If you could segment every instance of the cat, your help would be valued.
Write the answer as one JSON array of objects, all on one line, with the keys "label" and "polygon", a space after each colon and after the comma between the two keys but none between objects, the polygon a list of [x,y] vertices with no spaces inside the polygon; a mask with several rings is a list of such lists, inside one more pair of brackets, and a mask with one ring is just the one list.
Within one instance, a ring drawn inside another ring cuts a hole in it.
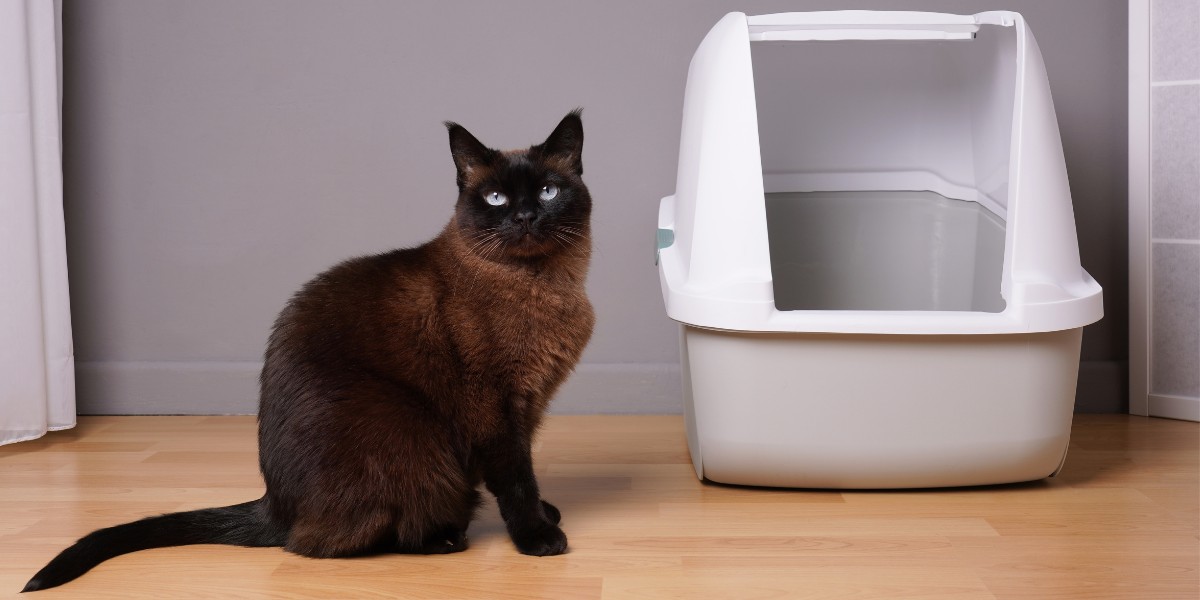
[{"label": "cat", "polygon": [[437,554],[466,550],[466,530],[480,503],[479,483],[494,495],[512,541],[520,553],[539,556],[563,554],[569,548],[558,509],[541,498],[531,462],[531,442],[554,392],[574,368],[590,336],[596,319],[584,290],[591,252],[589,191],[582,180],[582,123],[578,109],[566,115],[543,143],[512,152],[489,149],[457,123],[446,122],[459,193],[451,220],[436,238],[418,247],[348,260],[317,276],[292,297],[275,322],[262,367],[258,427],[260,468],[267,486],[263,498],[231,506],[168,514],[97,530],[59,554],[31,579],[23,591],[46,589],[73,580],[106,559],[141,549],[203,543],[282,548],[307,557],[343,557],[382,552]]}]

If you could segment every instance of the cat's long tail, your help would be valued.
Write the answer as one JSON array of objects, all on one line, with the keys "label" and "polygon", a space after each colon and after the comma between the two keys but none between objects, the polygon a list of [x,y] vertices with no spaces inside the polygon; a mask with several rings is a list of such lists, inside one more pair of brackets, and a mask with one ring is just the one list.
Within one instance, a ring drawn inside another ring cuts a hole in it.
[{"label": "cat's long tail", "polygon": [[28,582],[22,592],[27,592],[55,587],[75,579],[102,562],[117,556],[145,549],[195,544],[220,544],[246,546],[281,546],[286,542],[287,530],[272,525],[267,513],[264,498],[253,501],[225,507],[204,509],[161,515],[94,531],[61,552]]}]

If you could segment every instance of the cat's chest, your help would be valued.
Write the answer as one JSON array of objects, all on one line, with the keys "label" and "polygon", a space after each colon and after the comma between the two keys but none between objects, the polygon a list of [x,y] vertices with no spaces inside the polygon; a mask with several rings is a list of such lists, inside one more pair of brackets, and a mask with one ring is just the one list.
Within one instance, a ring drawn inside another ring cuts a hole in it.
[{"label": "cat's chest", "polygon": [[590,336],[593,320],[592,308],[581,289],[556,287],[548,285],[527,284],[512,286],[501,291],[501,304],[488,314],[492,324],[491,329],[499,334],[492,341],[515,356],[542,355],[553,355],[564,351],[570,354],[580,352]]},{"label": "cat's chest", "polygon": [[562,381],[574,366],[591,336],[595,316],[581,286],[556,285],[537,281],[518,281],[496,288],[491,296],[474,307],[467,359],[475,371],[511,393],[523,396],[538,396],[548,392]]}]

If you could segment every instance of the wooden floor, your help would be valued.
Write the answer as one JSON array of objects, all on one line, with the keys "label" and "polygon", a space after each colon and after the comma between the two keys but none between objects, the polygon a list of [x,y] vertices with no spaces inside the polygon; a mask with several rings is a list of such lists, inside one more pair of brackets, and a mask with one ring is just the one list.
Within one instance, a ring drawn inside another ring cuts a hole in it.
[{"label": "wooden floor", "polygon": [[[531,558],[515,552],[491,503],[470,530],[472,547],[462,554],[428,557],[391,555],[347,560],[310,560],[272,549],[199,546],[145,551],[113,559],[68,585],[21,598],[677,598],[954,598],[1198,599],[1200,556],[1200,430],[1196,423],[1115,416],[1077,416],[1067,467],[1057,478],[1029,484],[948,491],[860,492],[766,490],[701,484],[691,471],[680,417],[552,417],[541,436],[536,460],[544,495],[561,508],[572,552],[559,557]],[[13,594],[53,555],[89,530],[157,513],[241,502],[258,497],[263,489],[256,464],[255,424],[252,417],[83,417],[77,429],[0,449],[0,598]]]}]

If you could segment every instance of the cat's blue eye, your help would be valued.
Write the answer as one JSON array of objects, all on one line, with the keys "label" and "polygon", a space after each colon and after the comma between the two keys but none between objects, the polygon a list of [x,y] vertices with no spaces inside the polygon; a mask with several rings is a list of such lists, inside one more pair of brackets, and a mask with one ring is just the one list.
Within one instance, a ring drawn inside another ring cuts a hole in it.
[{"label": "cat's blue eye", "polygon": [[507,203],[508,200],[505,194],[495,191],[487,193],[484,197],[486,202],[492,206],[501,206]]},{"label": "cat's blue eye", "polygon": [[547,184],[540,189],[539,198],[543,201],[548,201],[557,197],[559,190],[557,186],[553,184]]}]

